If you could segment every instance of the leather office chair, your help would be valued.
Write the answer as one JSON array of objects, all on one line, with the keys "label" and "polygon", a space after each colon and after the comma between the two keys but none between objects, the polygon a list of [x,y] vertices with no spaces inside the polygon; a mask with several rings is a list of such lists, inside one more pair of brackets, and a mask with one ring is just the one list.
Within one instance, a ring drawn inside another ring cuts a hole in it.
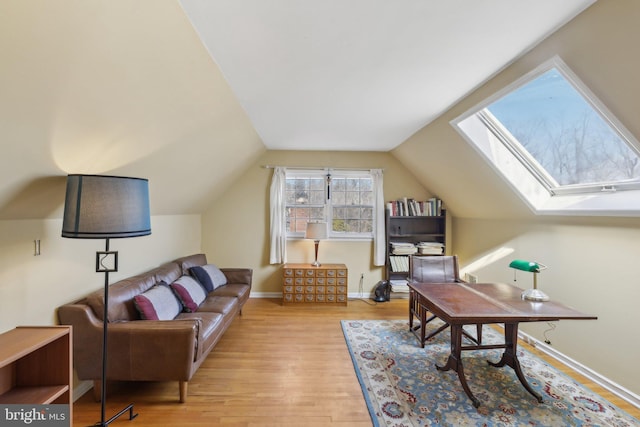
[{"label": "leather office chair", "polygon": [[[464,282],[459,276],[457,256],[411,256],[409,261],[410,281],[416,283],[447,283]],[[438,317],[433,314],[428,312],[427,308],[420,304],[414,290],[410,290],[410,313],[409,325],[411,330],[420,341],[421,347],[424,347],[425,342],[434,336],[446,329],[449,325],[445,323],[436,330],[426,336],[426,325]],[[463,334],[477,344],[481,344],[482,328],[482,324],[477,324],[477,333],[476,337],[471,336],[470,334],[463,330]],[[420,321],[420,325],[413,326],[414,316]]]}]

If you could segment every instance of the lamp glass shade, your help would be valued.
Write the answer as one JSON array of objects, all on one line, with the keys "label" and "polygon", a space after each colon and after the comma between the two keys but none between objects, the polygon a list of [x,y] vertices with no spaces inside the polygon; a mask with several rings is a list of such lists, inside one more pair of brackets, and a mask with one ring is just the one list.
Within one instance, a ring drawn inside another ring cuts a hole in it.
[{"label": "lamp glass shade", "polygon": [[75,174],[67,176],[67,182],[62,232],[62,237],[86,239],[120,238],[137,237],[151,234],[148,179],[139,178],[99,175],[84,175]]},{"label": "lamp glass shade", "polygon": [[308,239],[318,240],[322,240],[327,238],[327,226],[326,222],[308,222],[305,233],[305,238]]},{"label": "lamp glass shade", "polygon": [[540,270],[540,265],[536,262],[531,262],[523,260],[513,260],[509,265],[510,268],[513,268],[519,270],[530,272],[539,272]]}]

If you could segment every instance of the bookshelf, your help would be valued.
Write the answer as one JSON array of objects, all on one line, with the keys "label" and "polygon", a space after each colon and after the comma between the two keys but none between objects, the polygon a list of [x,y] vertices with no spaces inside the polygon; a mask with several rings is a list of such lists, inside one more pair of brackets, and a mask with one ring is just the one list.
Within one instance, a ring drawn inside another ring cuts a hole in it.
[{"label": "bookshelf", "polygon": [[44,326],[42,327],[18,327],[0,335],[0,404],[63,404],[68,405],[71,412],[72,396],[72,349],[71,326]]},{"label": "bookshelf", "polygon": [[409,277],[409,259],[410,255],[425,256],[444,255],[446,248],[446,212],[443,208],[436,211],[437,215],[416,215],[398,216],[392,215],[392,211],[387,209],[385,218],[386,228],[386,279],[392,283],[405,280]]}]

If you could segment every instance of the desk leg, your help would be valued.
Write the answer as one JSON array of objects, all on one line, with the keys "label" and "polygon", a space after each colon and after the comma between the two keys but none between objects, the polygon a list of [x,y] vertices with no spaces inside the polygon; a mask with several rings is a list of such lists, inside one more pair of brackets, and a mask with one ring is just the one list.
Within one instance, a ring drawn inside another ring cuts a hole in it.
[{"label": "desk leg", "polygon": [[473,402],[473,406],[477,408],[480,406],[480,402],[472,393],[466,381],[461,357],[462,345],[462,325],[451,325],[451,353],[448,358],[446,365],[442,367],[436,364],[436,368],[441,371],[447,371],[451,369],[456,371],[463,389],[467,395]]},{"label": "desk leg", "polygon": [[[424,348],[425,342],[429,338],[425,337],[427,320],[426,319],[427,310],[425,306],[421,304],[419,297],[414,290],[410,290],[409,307],[409,329],[419,340],[421,347]],[[414,317],[418,319],[419,323],[414,327]],[[445,329],[446,325],[438,331]],[[436,333],[432,333],[429,337],[433,336]]]},{"label": "desk leg", "polygon": [[527,391],[537,399],[540,404],[543,401],[542,396],[535,392],[526,379],[522,371],[517,355],[518,323],[505,323],[505,350],[500,361],[495,363],[487,361],[491,366],[498,367],[509,366],[513,368],[518,378]]},{"label": "desk leg", "polygon": [[411,288],[409,294],[409,331],[413,331],[414,308],[415,300],[414,292]]}]

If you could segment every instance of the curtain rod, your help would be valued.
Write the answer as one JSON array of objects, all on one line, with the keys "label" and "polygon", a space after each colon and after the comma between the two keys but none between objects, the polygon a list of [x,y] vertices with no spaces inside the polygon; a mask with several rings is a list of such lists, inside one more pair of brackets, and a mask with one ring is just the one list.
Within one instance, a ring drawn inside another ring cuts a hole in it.
[{"label": "curtain rod", "polygon": [[[323,169],[338,170],[351,170],[364,171],[368,171],[372,169],[379,169],[384,170],[384,168],[378,168],[374,167],[370,168],[366,168],[358,167],[360,168],[353,167],[355,168],[339,167],[330,167],[326,166],[320,167],[312,167],[304,166],[300,167],[294,166],[281,166],[289,169],[310,170],[319,170]],[[273,169],[280,166],[274,165],[263,165],[262,167],[266,169]]]}]

